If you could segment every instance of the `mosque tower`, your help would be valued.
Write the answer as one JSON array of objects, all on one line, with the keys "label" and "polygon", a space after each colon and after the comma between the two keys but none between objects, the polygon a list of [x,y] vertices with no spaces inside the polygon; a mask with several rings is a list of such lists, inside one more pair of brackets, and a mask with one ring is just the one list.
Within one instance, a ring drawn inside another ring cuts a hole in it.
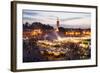
[{"label": "mosque tower", "polygon": [[57,29],[59,26],[59,18],[57,16]]},{"label": "mosque tower", "polygon": [[59,17],[57,17],[56,25],[56,29],[57,33],[59,30],[60,20],[59,22]]}]

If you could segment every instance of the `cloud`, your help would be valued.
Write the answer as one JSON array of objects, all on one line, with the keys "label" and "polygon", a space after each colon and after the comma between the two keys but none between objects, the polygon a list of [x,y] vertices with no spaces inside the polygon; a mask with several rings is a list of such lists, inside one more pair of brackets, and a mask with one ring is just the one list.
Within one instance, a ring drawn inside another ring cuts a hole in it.
[{"label": "cloud", "polygon": [[38,15],[38,13],[27,10],[23,10],[23,15],[27,15],[32,16]]},{"label": "cloud", "polygon": [[84,28],[82,27],[86,28],[90,27],[91,23],[91,14],[90,13],[86,13],[82,12],[84,13],[81,13],[77,12],[79,13],[75,12],[63,12],[59,11],[61,12],[57,11],[41,11],[27,10],[23,10],[23,20],[24,24],[26,21],[30,23],[35,22],[40,22],[44,24],[49,24],[53,26],[55,26],[57,18],[58,16],[60,21],[61,26],[65,27],[68,28],[66,27],[71,27],[75,28],[77,27]]}]

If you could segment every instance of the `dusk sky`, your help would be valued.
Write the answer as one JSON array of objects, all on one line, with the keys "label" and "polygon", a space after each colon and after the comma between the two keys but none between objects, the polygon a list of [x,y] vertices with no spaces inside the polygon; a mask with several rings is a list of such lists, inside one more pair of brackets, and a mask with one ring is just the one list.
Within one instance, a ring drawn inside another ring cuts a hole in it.
[{"label": "dusk sky", "polygon": [[60,25],[61,26],[67,28],[90,28],[91,26],[91,14],[89,13],[80,13],[79,11],[77,12],[71,12],[65,11],[67,12],[56,11],[58,12],[52,11],[43,11],[29,10],[23,10],[23,23],[26,23],[27,22],[31,24],[31,23],[36,22],[40,22],[44,24],[48,24],[54,27],[56,26],[56,21],[58,16],[59,17]]}]

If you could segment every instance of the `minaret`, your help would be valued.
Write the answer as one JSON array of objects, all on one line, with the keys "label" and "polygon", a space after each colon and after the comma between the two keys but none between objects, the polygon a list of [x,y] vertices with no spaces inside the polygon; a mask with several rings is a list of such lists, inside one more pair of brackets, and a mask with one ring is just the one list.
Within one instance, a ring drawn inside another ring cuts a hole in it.
[{"label": "minaret", "polygon": [[57,29],[59,26],[59,17],[57,17]]},{"label": "minaret", "polygon": [[58,33],[59,29],[59,24],[60,26],[59,18],[57,16],[56,26],[56,30]]}]

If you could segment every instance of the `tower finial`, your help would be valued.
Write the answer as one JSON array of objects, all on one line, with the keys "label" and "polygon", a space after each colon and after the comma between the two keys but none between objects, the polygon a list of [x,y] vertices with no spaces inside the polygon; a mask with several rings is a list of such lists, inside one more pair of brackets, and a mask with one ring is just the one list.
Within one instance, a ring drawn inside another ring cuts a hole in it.
[{"label": "tower finial", "polygon": [[57,17],[57,21],[59,21],[59,17]]}]

